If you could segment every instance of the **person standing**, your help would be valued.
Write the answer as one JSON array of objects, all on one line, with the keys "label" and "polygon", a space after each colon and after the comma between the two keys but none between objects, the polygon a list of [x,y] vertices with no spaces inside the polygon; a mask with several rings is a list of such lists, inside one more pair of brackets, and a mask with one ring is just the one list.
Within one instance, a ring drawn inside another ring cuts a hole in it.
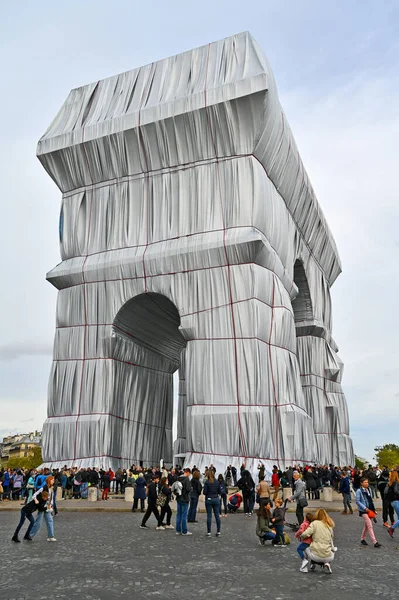
[{"label": "person standing", "polygon": [[264,480],[264,476],[259,475],[259,483],[256,489],[256,491],[259,496],[259,507],[260,509],[262,505],[266,505],[269,502],[271,498],[271,494],[270,489],[268,483]]},{"label": "person standing", "polygon": [[235,487],[237,484],[237,470],[235,466],[231,466],[231,471],[233,479],[233,483]]},{"label": "person standing", "polygon": [[255,484],[248,470],[244,469],[240,478],[237,483],[238,488],[242,491],[242,493],[244,504],[244,512],[246,516],[252,516],[252,513],[254,504]]},{"label": "person standing", "polygon": [[[166,529],[175,529],[171,524],[172,511],[169,504],[171,499],[171,491],[168,485],[168,480],[167,476],[163,476],[160,481],[159,492],[157,500],[157,504],[161,509],[159,523],[161,525]],[[165,525],[163,525],[163,521],[166,514],[167,521]]]},{"label": "person standing", "polygon": [[187,519],[187,522],[194,523],[199,522],[196,520],[197,514],[197,509],[199,497],[202,491],[202,485],[200,481],[201,473],[197,470],[193,470],[191,482],[190,502]]},{"label": "person standing", "polygon": [[183,475],[179,476],[177,481],[181,483],[182,487],[181,492],[176,498],[177,504],[176,529],[176,535],[192,535],[192,533],[187,530],[187,519],[188,509],[190,497],[191,487],[190,476],[191,472],[190,468],[185,468],[183,471]]},{"label": "person standing", "polygon": [[219,512],[220,516],[223,516],[222,511],[222,504],[224,508],[224,517],[227,517],[227,485],[225,480],[224,479],[222,474],[219,474],[218,479],[218,480],[220,484],[220,507]]},{"label": "person standing", "polygon": [[145,513],[144,507],[146,495],[146,487],[147,483],[142,472],[140,472],[137,477],[136,482],[134,493],[134,499],[132,508],[132,512],[136,512],[138,505],[138,501],[140,500],[141,513]]},{"label": "person standing", "polygon": [[392,526],[395,520],[393,508],[391,504],[392,499],[389,498],[389,480],[390,474],[389,470],[385,466],[379,477],[377,486],[382,500],[383,516],[383,526],[387,528],[389,527],[388,518],[389,516]]},{"label": "person standing", "polygon": [[208,470],[206,475],[207,477],[204,487],[205,505],[207,513],[207,536],[211,537],[212,511],[214,513],[217,529],[216,536],[220,536],[221,532],[220,507],[221,484],[219,480],[215,480],[214,471]]},{"label": "person standing", "polygon": [[274,503],[278,497],[278,493],[280,489],[280,478],[278,472],[277,466],[274,466],[273,469],[271,481],[271,484],[274,490],[273,499]]},{"label": "person standing", "polygon": [[101,479],[102,487],[102,500],[108,500],[108,495],[110,491],[110,489],[111,481],[109,472],[107,471],[108,472],[103,472]]},{"label": "person standing", "polygon": [[391,505],[395,511],[397,518],[396,522],[392,526],[387,529],[388,533],[392,538],[394,533],[395,529],[399,527],[399,477],[398,470],[394,470],[390,473],[388,493],[391,500]]},{"label": "person standing", "polygon": [[341,472],[341,480],[339,490],[343,497],[343,504],[344,508],[341,514],[345,515],[349,513],[353,515],[353,511],[351,505],[351,501],[350,482],[348,474],[345,472]]},{"label": "person standing", "polygon": [[296,502],[296,515],[298,520],[298,524],[301,525],[304,520],[304,509],[308,504],[306,497],[306,486],[305,482],[301,480],[299,472],[295,471],[293,475],[294,485],[294,492],[292,496],[288,500],[291,502],[295,500]]},{"label": "person standing", "polygon": [[374,505],[371,494],[368,488],[369,484],[368,480],[365,476],[360,479],[360,487],[356,492],[356,502],[359,512],[359,516],[361,516],[364,523],[361,538],[361,545],[368,545],[366,538],[368,533],[376,549],[382,546],[376,539],[374,533],[372,521],[376,514]]},{"label": "person standing", "polygon": [[285,540],[284,531],[285,509],[282,508],[282,499],[277,498],[275,502],[275,506],[272,517],[271,521],[275,527],[276,535],[275,541],[277,546],[278,544],[281,547],[286,547]]}]

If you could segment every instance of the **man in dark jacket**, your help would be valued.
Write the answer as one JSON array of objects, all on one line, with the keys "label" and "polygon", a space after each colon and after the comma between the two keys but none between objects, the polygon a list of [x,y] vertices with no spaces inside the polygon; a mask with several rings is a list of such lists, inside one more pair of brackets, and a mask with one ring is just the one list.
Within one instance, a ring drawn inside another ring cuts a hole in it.
[{"label": "man in dark jacket", "polygon": [[340,514],[348,514],[348,512],[353,515],[353,511],[351,505],[350,481],[347,473],[342,471],[341,476],[341,480],[339,490],[343,497],[343,501],[344,509]]},{"label": "man in dark jacket", "polygon": [[147,489],[147,509],[144,515],[141,523],[140,528],[145,529],[149,527],[145,524],[153,513],[157,521],[157,530],[165,530],[160,519],[160,515],[157,506],[159,476],[154,474],[153,480],[148,484]]},{"label": "man in dark jacket", "polygon": [[176,500],[177,502],[176,531],[176,535],[192,535],[192,533],[187,531],[187,516],[190,496],[191,488],[190,476],[191,472],[190,468],[184,468],[183,473],[178,479],[182,485],[181,494],[177,496]]}]

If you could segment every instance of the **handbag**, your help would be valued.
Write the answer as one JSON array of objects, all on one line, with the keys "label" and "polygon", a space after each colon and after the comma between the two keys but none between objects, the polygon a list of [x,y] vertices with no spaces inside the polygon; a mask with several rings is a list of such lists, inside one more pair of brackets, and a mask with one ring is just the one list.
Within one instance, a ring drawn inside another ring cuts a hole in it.
[{"label": "handbag", "polygon": [[166,494],[160,493],[157,498],[157,500],[156,504],[161,507],[162,507],[165,505],[167,498]]},{"label": "handbag", "polygon": [[301,497],[303,498],[299,498],[298,501],[297,501],[300,507],[304,508],[308,506],[308,502],[306,498],[307,497]]}]

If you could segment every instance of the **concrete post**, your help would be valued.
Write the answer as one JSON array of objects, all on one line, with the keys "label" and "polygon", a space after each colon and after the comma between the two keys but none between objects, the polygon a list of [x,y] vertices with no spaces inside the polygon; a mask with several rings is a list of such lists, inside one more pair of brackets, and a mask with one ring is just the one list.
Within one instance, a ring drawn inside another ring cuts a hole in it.
[{"label": "concrete post", "polygon": [[87,497],[88,501],[92,502],[96,502],[97,500],[98,492],[97,488],[93,486],[88,488],[88,495]]},{"label": "concrete post", "polygon": [[126,487],[125,490],[124,496],[125,502],[128,502],[133,503],[134,495],[134,488],[132,487]]},{"label": "concrete post", "polygon": [[323,497],[323,501],[328,502],[332,502],[332,488],[330,487],[324,487],[322,491]]}]

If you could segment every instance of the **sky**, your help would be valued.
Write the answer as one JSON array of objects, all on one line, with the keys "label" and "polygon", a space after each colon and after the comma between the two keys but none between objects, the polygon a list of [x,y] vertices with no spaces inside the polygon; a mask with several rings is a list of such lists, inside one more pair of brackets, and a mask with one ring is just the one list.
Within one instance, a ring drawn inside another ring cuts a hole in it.
[{"label": "sky", "polygon": [[336,241],[344,270],[332,288],[333,312],[333,334],[345,366],[343,385],[349,408],[352,437],[356,454],[372,460],[376,444],[399,443],[397,424],[399,412],[398,300],[399,284],[399,208],[397,183],[399,124],[399,3],[394,0],[364,1],[260,0],[139,2],[135,1],[72,0],[62,3],[45,1],[12,3],[0,0],[0,70],[2,77],[0,155],[0,273],[2,284],[0,296],[1,333],[0,344],[0,436],[41,428],[46,415],[46,398],[54,335],[56,291],[45,279],[45,274],[59,262],[58,225],[61,194],[35,157],[37,141],[48,127],[71,89],[249,29],[272,64],[282,105],[286,113],[304,163]]}]

